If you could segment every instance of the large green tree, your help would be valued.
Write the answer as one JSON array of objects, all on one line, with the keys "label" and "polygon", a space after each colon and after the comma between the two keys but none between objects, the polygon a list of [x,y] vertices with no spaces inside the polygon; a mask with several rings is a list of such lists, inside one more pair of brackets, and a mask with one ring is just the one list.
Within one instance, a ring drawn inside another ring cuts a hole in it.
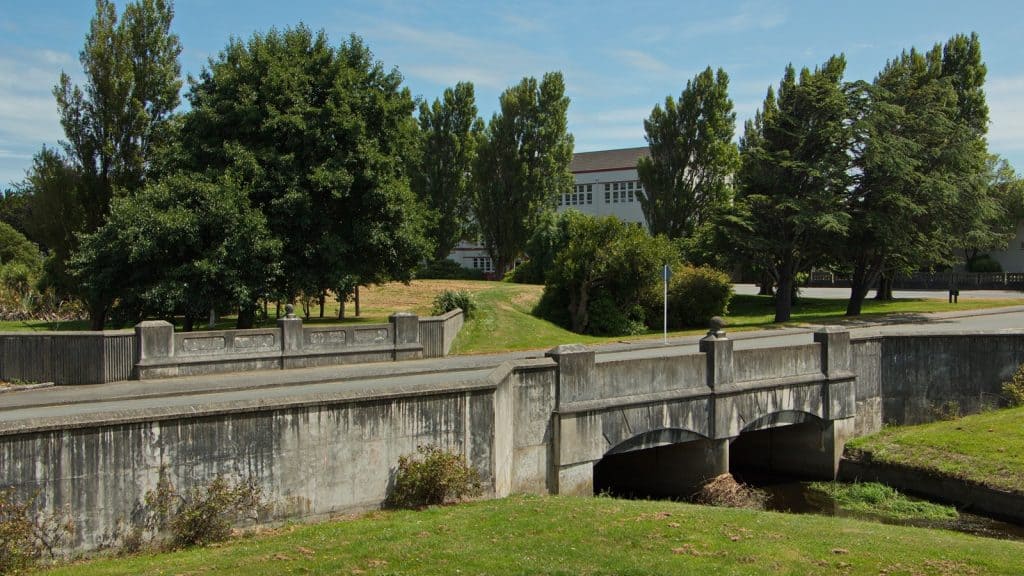
[{"label": "large green tree", "polygon": [[500,112],[493,115],[480,141],[474,169],[474,212],[486,247],[499,274],[507,272],[522,251],[542,213],[554,209],[556,196],[571,191],[573,180],[569,167],[573,151],[573,138],[567,131],[567,111],[569,103],[561,73],[553,72],[544,75],[540,82],[531,77],[508,89],[500,96]]},{"label": "large green tree", "polygon": [[798,75],[791,65],[787,67],[779,86],[778,97],[770,90],[759,113],[747,123],[740,143],[741,167],[739,172],[736,205],[730,219],[732,239],[737,249],[758,255],[762,267],[772,275],[777,285],[775,321],[782,322],[790,319],[794,284],[797,273],[807,270],[827,256],[832,245],[843,238],[849,218],[842,203],[850,178],[848,105],[842,79],[845,68],[845,57],[834,56],[813,71],[805,68]]},{"label": "large green tree", "polygon": [[841,246],[841,258],[852,270],[851,295],[846,314],[859,315],[866,293],[881,281],[880,295],[885,295],[884,278],[929,266],[953,264],[959,257],[955,250],[975,245],[990,245],[1005,241],[1008,232],[1001,203],[987,180],[989,170],[984,136],[987,124],[987,110],[982,89],[985,73],[977,37],[957,36],[925,53],[912,50],[889,62],[870,85],[858,84],[852,91],[855,95],[852,118],[856,141],[850,152],[855,164],[855,178],[846,202],[851,219],[848,238]]},{"label": "large green tree", "polygon": [[[54,91],[66,140],[64,144],[66,160],[77,172],[77,195],[83,217],[80,231],[91,232],[104,224],[112,196],[133,194],[143,187],[152,150],[164,140],[163,125],[179,103],[179,92],[182,85],[178,60],[181,49],[178,37],[169,30],[174,15],[171,2],[163,0],[139,0],[127,4],[120,19],[112,0],[96,0],[96,9],[80,58],[85,75],[83,85],[76,85],[68,74],[63,73]],[[93,329],[101,329],[110,303],[92,300],[87,302]]]},{"label": "large green tree", "polygon": [[460,240],[471,236],[473,232],[471,174],[477,143],[483,130],[483,121],[478,118],[472,82],[460,82],[453,88],[446,88],[442,99],[435,99],[432,105],[422,101],[419,109],[420,153],[412,182],[414,190],[430,211],[428,234],[434,245],[434,260],[445,259]]},{"label": "large green tree", "polygon": [[98,228],[104,220],[112,196],[116,193],[130,194],[140,189],[146,175],[147,162],[154,147],[161,143],[162,125],[178,105],[181,86],[179,56],[181,47],[178,37],[169,30],[174,14],[172,2],[162,0],[141,0],[126,4],[122,17],[118,18],[114,3],[109,0],[96,0],[96,10],[80,58],[85,75],[83,86],[75,85],[68,73],[62,73],[59,83],[54,90],[66,139],[65,146],[68,156],[81,172],[83,205],[87,230]]},{"label": "large green tree", "polygon": [[249,193],[252,206],[264,213],[272,233],[282,244],[282,272],[275,294],[290,300],[302,293],[313,296],[341,285],[353,276],[367,283],[389,278],[408,279],[411,269],[426,255],[422,207],[410,189],[407,158],[415,154],[414,101],[397,70],[386,71],[359,37],[353,36],[336,48],[330,45],[324,32],[314,33],[302,26],[256,34],[246,41],[234,39],[201,73],[188,94],[192,107],[182,128],[184,152],[189,169],[213,177],[220,171],[230,169]]},{"label": "large green tree", "polygon": [[715,72],[709,67],[688,82],[677,100],[667,96],[663,107],[655,106],[644,125],[651,156],[639,159],[637,169],[643,188],[637,195],[651,234],[665,234],[670,238],[691,238],[699,227],[710,222],[715,214],[729,203],[731,178],[739,164],[738,152],[734,143],[735,119],[732,100],[728,97],[728,77],[722,69]]},{"label": "large green tree", "polygon": [[279,271],[280,242],[271,236],[264,215],[250,205],[249,197],[232,173],[226,173],[214,180],[192,173],[182,172],[149,184],[135,195],[115,198],[107,221],[99,230],[83,237],[81,248],[72,260],[72,267],[90,297],[99,300],[118,300],[124,317],[133,321],[149,316],[164,317],[182,315],[186,331],[212,309],[218,311],[246,309],[259,298],[266,297]]},{"label": "large green tree", "polygon": [[67,263],[78,246],[78,233],[85,229],[85,206],[82,200],[81,173],[56,150],[44,147],[34,158],[26,179],[18,186],[27,199],[25,219],[26,235],[47,251],[43,281],[45,287],[54,289],[61,294],[77,294],[78,283],[67,273]]}]

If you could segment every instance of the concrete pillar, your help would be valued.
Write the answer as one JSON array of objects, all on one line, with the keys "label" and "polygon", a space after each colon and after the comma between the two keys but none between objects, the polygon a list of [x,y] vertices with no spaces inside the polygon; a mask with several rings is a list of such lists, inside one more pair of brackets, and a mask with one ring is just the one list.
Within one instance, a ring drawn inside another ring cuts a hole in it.
[{"label": "concrete pillar", "polygon": [[827,326],[817,329],[813,336],[815,342],[821,344],[821,368],[823,373],[830,378],[847,376],[850,371],[850,339],[848,331],[839,327]]},{"label": "concrete pillar", "polygon": [[302,318],[296,316],[293,311],[294,309],[291,304],[286,304],[286,316],[277,319],[277,325],[280,331],[282,352],[286,353],[291,352],[297,352],[302,350],[304,337]]},{"label": "concrete pillar", "polygon": [[561,404],[585,400],[601,398],[601,391],[597,389],[593,376],[595,361],[595,355],[594,351],[581,344],[560,345],[548,351],[545,356],[553,359],[557,365],[556,388],[556,411]]},{"label": "concrete pillar", "polygon": [[733,383],[733,342],[720,330],[711,330],[699,343],[699,350],[706,354],[706,374],[708,387],[713,390],[720,385],[725,385]]},{"label": "concrete pillar", "polygon": [[729,473],[730,447],[731,439],[727,438],[723,439],[707,439],[707,449],[705,455],[705,469],[709,479],[725,473]]},{"label": "concrete pillar", "polygon": [[173,324],[160,320],[144,321],[135,326],[136,342],[136,360],[141,363],[161,359],[166,359],[174,356],[174,329]]},{"label": "concrete pillar", "polygon": [[415,344],[419,342],[419,320],[417,314],[406,312],[398,312],[393,314],[389,317],[389,321],[392,325],[394,331],[395,343],[398,346],[406,344]]}]

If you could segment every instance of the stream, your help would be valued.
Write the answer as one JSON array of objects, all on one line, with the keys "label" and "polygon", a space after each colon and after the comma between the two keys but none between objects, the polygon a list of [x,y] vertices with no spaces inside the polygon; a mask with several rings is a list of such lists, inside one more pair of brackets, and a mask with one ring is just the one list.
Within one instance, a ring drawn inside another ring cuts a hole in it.
[{"label": "stream", "polygon": [[899,520],[863,513],[842,510],[831,497],[809,488],[810,482],[772,475],[745,474],[741,477],[737,475],[738,480],[768,493],[769,497],[765,509],[779,512],[847,517],[892,524],[952,530],[986,537],[1024,541],[1024,526],[1018,525],[960,511],[956,520],[939,521],[922,519],[910,520]]}]

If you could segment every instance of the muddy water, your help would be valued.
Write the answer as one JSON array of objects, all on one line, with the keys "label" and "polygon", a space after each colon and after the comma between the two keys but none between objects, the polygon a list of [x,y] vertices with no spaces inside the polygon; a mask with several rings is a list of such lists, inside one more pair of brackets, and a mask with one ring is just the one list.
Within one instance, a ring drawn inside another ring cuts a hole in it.
[{"label": "muddy water", "polygon": [[832,498],[822,493],[810,490],[808,482],[787,478],[746,475],[737,479],[767,492],[769,496],[766,509],[781,512],[849,517],[885,523],[952,530],[986,537],[1024,541],[1024,526],[1017,525],[963,512],[959,512],[959,519],[944,521],[922,520],[897,520],[872,515],[841,510]]}]

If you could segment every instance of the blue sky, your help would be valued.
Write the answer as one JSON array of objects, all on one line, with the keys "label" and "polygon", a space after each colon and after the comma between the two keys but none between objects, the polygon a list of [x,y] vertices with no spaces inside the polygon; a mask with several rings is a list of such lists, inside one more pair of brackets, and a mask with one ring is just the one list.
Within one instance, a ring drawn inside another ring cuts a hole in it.
[{"label": "blue sky", "polygon": [[[644,145],[642,121],[668,95],[677,96],[687,80],[709,65],[724,68],[731,78],[730,90],[738,115],[737,132],[758,107],[769,85],[777,83],[787,63],[812,67],[840,51],[848,57],[847,79],[871,79],[888,59],[911,47],[926,48],[957,33],[979,32],[988,69],[987,94],[991,111],[990,150],[1009,159],[1019,172],[1024,171],[1024,52],[1019,29],[1024,19],[1024,2],[984,0],[879,1],[811,0],[628,2],[429,2],[309,0],[177,0],[174,27],[185,47],[181,59],[184,73],[193,75],[234,36],[247,39],[254,31],[305,23],[313,29],[324,29],[335,43],[353,33],[360,34],[385,66],[399,68],[413,94],[432,100],[461,79],[475,83],[478,107],[486,120],[496,109],[500,92],[523,77],[557,69],[564,73],[571,102],[569,118],[577,152]],[[0,0],[0,188],[23,178],[32,156],[44,144],[55,145],[62,137],[51,89],[63,68],[78,82],[82,77],[78,57],[95,5],[89,0],[51,0],[35,2]]]}]

